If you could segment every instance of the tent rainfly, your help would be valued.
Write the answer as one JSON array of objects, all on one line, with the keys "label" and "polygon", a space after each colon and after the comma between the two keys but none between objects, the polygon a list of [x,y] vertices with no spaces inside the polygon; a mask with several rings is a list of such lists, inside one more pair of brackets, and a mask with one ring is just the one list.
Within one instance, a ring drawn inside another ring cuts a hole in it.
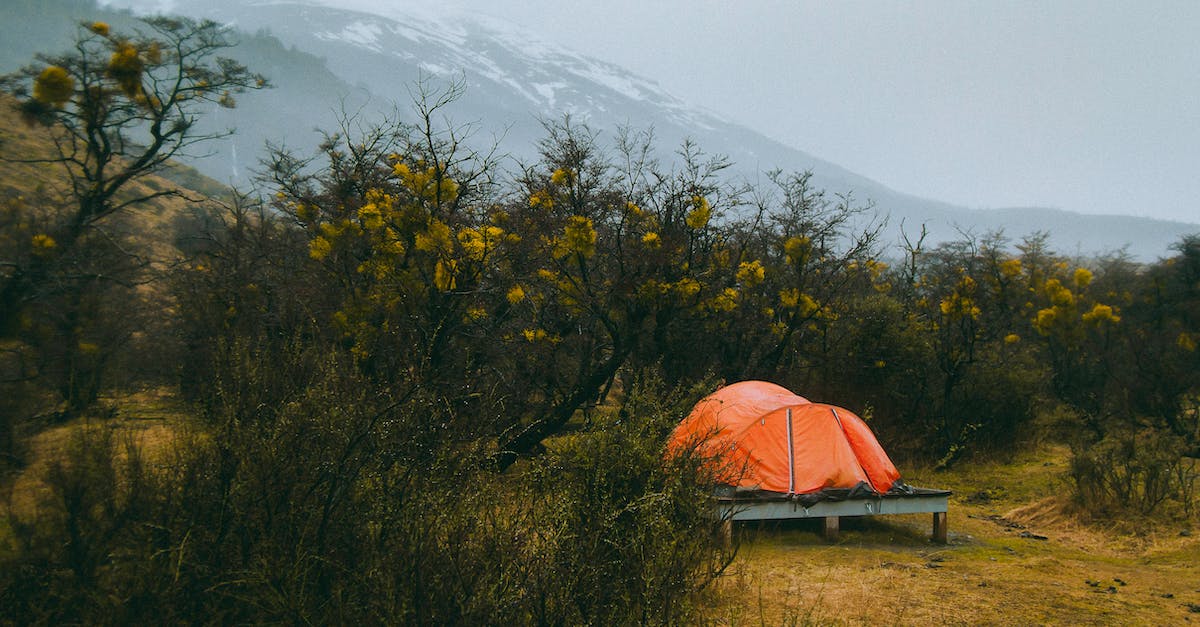
[{"label": "tent rainfly", "polygon": [[[908,486],[863,420],[848,410],[828,404],[813,403],[780,386],[762,381],[745,381],[724,387],[700,401],[674,431],[668,443],[668,455],[694,448],[701,455],[720,464],[717,475],[726,485],[720,499],[729,505],[730,519],[825,517],[827,535],[837,536],[837,516],[888,513],[934,512],[934,538],[945,542],[945,516],[948,492]],[[752,507],[757,503],[776,503],[766,507]]]}]

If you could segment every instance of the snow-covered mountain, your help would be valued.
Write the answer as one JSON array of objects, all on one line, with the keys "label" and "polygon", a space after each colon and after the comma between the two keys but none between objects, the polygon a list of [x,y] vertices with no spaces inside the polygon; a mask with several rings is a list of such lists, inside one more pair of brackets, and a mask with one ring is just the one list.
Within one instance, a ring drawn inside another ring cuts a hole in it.
[{"label": "snow-covered mountain", "polygon": [[[540,121],[568,115],[610,135],[621,124],[638,129],[653,127],[663,149],[668,153],[689,137],[708,151],[725,154],[749,170],[775,167],[816,169],[865,187],[871,182],[836,166],[770,141],[664,91],[658,84],[621,68],[547,43],[503,21],[465,14],[435,15],[415,13],[393,18],[332,8],[313,2],[261,1],[251,2],[186,0],[174,3],[175,10],[223,20],[247,32],[269,33],[286,45],[320,57],[332,73],[354,86],[350,99],[371,98],[371,106],[385,108],[396,102],[403,107],[411,100],[411,88],[420,77],[446,82],[462,78],[467,84],[466,96],[454,106],[454,114],[466,121],[479,120],[485,129],[505,132],[506,148],[519,154],[527,152],[543,133]],[[288,82],[289,76],[271,76],[276,83]],[[703,99],[703,88],[697,88],[696,100]]]},{"label": "snow-covered mountain", "polygon": [[[151,0],[110,0],[106,5],[139,9],[157,8],[228,23],[247,34],[237,56],[279,87],[268,93],[246,95],[236,110],[214,112],[209,123],[237,126],[238,136],[197,167],[223,181],[246,182],[246,168],[253,165],[266,140],[306,151],[321,140],[315,128],[332,129],[338,110],[359,111],[367,117],[397,106],[403,112],[411,101],[413,85],[423,77],[437,83],[463,79],[468,90],[449,111],[455,122],[477,122],[484,136],[503,135],[502,151],[528,159],[543,131],[541,120],[561,118],[566,113],[601,133],[600,140],[613,139],[617,127],[653,128],[660,156],[667,156],[689,138],[707,152],[726,155],[737,165],[736,173],[753,181],[765,170],[813,171],[813,183],[833,194],[851,193],[859,202],[872,201],[879,212],[889,216],[893,239],[901,222],[909,232],[927,224],[933,241],[955,238],[964,230],[978,234],[1002,228],[1014,239],[1041,229],[1051,233],[1051,245],[1063,252],[1097,253],[1128,246],[1129,253],[1146,260],[1165,255],[1182,234],[1200,231],[1199,225],[1120,216],[1086,216],[1058,211],[1028,209],[973,210],[899,193],[881,184],[724,119],[702,108],[705,84],[679,98],[666,92],[654,81],[541,40],[529,31],[501,20],[444,9],[437,3],[379,3],[383,15],[358,12],[312,1],[282,0],[175,0],[165,4]],[[803,115],[803,103],[797,103],[796,115]],[[282,46],[269,45],[276,37]]]}]

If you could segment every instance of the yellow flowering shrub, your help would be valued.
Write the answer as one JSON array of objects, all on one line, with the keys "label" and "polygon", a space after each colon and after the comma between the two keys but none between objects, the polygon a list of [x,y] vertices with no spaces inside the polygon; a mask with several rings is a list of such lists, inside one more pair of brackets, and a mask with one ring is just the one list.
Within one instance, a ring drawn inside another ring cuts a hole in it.
[{"label": "yellow flowering shrub", "polygon": [[671,288],[676,295],[683,299],[691,298],[700,292],[701,288],[701,284],[696,280],[690,277],[686,277],[674,283]]},{"label": "yellow flowering shrub", "polygon": [[1188,352],[1194,352],[1197,347],[1197,342],[1194,334],[1185,332],[1181,332],[1177,338],[1176,344],[1180,348]]},{"label": "yellow flowering shrub", "polygon": [[393,174],[403,186],[421,200],[433,203],[450,203],[456,199],[459,191],[458,183],[445,175],[444,171],[440,173],[435,167],[425,167],[419,161],[416,170],[403,162],[399,162],[393,168]]},{"label": "yellow flowering shrub", "polygon": [[141,80],[144,69],[144,64],[137,49],[131,42],[120,42],[115,48],[107,68],[107,73],[120,87],[125,94],[132,98],[141,92]]},{"label": "yellow flowering shrub", "polygon": [[880,293],[885,293],[891,290],[891,283],[887,281],[885,272],[888,268],[888,264],[872,259],[868,259],[864,264],[865,268],[873,289]]},{"label": "yellow flowering shrub", "polygon": [[382,228],[384,224],[382,213],[379,206],[373,203],[368,203],[359,208],[357,214],[363,228],[369,230],[376,230]]},{"label": "yellow flowering shrub", "polygon": [[802,264],[806,261],[811,249],[811,241],[808,237],[802,236],[794,236],[787,239],[784,244],[784,250],[789,262],[793,264]]},{"label": "yellow flowering shrub", "polygon": [[1104,304],[1096,303],[1090,311],[1086,312],[1082,315],[1082,320],[1086,323],[1096,325],[1105,324],[1114,324],[1120,321],[1120,316],[1116,315],[1112,307]]},{"label": "yellow flowering shrub", "polygon": [[1069,307],[1075,304],[1075,295],[1057,279],[1050,279],[1045,284],[1045,292],[1053,305],[1061,307]]},{"label": "yellow flowering shrub", "polygon": [[820,304],[810,296],[807,294],[801,294],[798,305],[798,308],[801,315],[805,317],[818,313],[821,308]]},{"label": "yellow flowering shrub", "polygon": [[737,308],[738,291],[734,288],[726,288],[712,298],[708,303],[709,308],[714,311],[723,312],[729,312]]},{"label": "yellow flowering shrub", "polygon": [[529,202],[529,206],[533,208],[553,209],[554,205],[554,201],[550,194],[545,190],[536,190],[530,195]]},{"label": "yellow flowering shrub", "polygon": [[685,222],[688,227],[692,229],[699,230],[706,226],[711,218],[711,207],[707,199],[700,195],[692,196],[691,204],[692,208],[687,214],[685,218]]},{"label": "yellow flowering shrub", "polygon": [[658,233],[654,232],[647,232],[642,236],[642,241],[645,246],[652,249],[656,249],[661,247],[661,239]]},{"label": "yellow flowering shrub", "polygon": [[765,278],[765,270],[760,261],[755,260],[750,262],[743,262],[739,265],[736,277],[739,283],[747,287],[753,287],[763,282]]},{"label": "yellow flowering shrub", "polygon": [[525,292],[521,285],[518,284],[513,286],[506,294],[506,299],[509,303],[514,305],[522,302],[525,298]]},{"label": "yellow flowering shrub", "polygon": [[559,251],[561,254],[574,253],[588,258],[594,255],[597,235],[591,219],[583,216],[571,216],[564,227],[562,240]]},{"label": "yellow flowering shrub", "polygon": [[1017,258],[1013,258],[1004,261],[999,264],[999,270],[1002,277],[1009,279],[1014,278],[1020,274],[1022,270],[1022,264],[1021,260]]},{"label": "yellow flowering shrub", "polygon": [[107,23],[100,21],[96,21],[91,24],[89,28],[91,31],[103,37],[107,37],[110,32],[110,28]]},{"label": "yellow flowering shrub", "polygon": [[359,235],[363,232],[358,224],[347,218],[331,222],[326,222],[321,224],[319,228],[321,234],[335,243],[340,237],[351,237]]},{"label": "yellow flowering shrub", "polygon": [[321,261],[328,257],[332,251],[332,245],[330,241],[323,236],[315,236],[309,243],[309,251],[310,257],[317,261]]},{"label": "yellow flowering shrub", "polygon": [[537,328],[535,329],[524,329],[522,333],[527,342],[534,342],[548,339],[548,333],[543,329]]},{"label": "yellow flowering shrub", "polygon": [[74,92],[74,81],[64,68],[57,66],[49,66],[42,71],[34,81],[33,92],[34,99],[42,103],[60,107],[69,101]]},{"label": "yellow flowering shrub", "polygon": [[1057,317],[1055,308],[1045,308],[1039,310],[1033,323],[1035,329],[1042,335],[1048,335]]},{"label": "yellow flowering shrub", "polygon": [[810,295],[801,293],[798,289],[792,288],[783,290],[779,294],[780,304],[786,309],[796,309],[801,317],[808,317],[819,311],[820,305]]},{"label": "yellow flowering shrub", "polygon": [[417,234],[414,243],[416,249],[429,253],[449,255],[453,250],[453,246],[450,229],[446,224],[436,219],[432,219],[426,230]]},{"label": "yellow flowering shrub", "polygon": [[939,307],[942,315],[950,319],[962,319],[966,318],[977,319],[981,312],[980,308],[976,305],[973,297],[976,289],[976,282],[969,276],[963,276],[956,285],[951,294],[941,300]]},{"label": "yellow flowering shrub", "polygon": [[37,234],[32,237],[31,242],[35,252],[47,252],[53,249],[57,246],[57,242],[50,235],[44,234]]},{"label": "yellow flowering shrub", "polygon": [[1081,289],[1087,287],[1091,282],[1093,278],[1092,272],[1085,268],[1080,267],[1075,270],[1073,275],[1073,279],[1076,286]]},{"label": "yellow flowering shrub", "polygon": [[476,262],[483,262],[499,245],[504,240],[505,232],[501,228],[491,225],[485,225],[478,229],[464,228],[458,234],[458,239],[467,257]]},{"label": "yellow flowering shrub", "polygon": [[575,172],[569,168],[558,168],[551,174],[551,182],[556,185],[571,185],[575,179]]}]

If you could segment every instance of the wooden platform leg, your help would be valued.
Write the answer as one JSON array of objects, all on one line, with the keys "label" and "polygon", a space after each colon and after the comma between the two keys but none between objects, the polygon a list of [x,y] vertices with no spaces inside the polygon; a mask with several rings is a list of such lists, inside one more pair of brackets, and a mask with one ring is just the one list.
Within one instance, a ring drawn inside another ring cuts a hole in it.
[{"label": "wooden platform leg", "polygon": [[837,516],[828,516],[824,518],[824,537],[826,541],[833,542],[838,541],[839,531],[839,526],[840,518]]},{"label": "wooden platform leg", "polygon": [[933,523],[932,538],[933,542],[941,544],[946,544],[948,535],[947,512],[935,512],[933,515]]},{"label": "wooden platform leg", "polygon": [[732,518],[726,518],[721,524],[721,537],[723,548],[729,550],[732,546],[733,521]]}]

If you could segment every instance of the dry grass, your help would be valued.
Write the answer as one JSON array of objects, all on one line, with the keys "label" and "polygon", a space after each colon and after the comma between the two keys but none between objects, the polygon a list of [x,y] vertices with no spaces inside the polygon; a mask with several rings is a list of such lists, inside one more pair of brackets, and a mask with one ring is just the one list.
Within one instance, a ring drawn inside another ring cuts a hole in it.
[{"label": "dry grass", "polygon": [[928,542],[931,523],[928,515],[896,516],[873,519],[843,519],[841,540],[833,546],[820,540],[818,521],[738,528],[743,547],[728,576],[719,583],[707,617],[715,624],[1180,624],[1200,619],[1200,542],[1183,523],[1164,520],[1083,524],[1071,511],[1058,478],[1065,467],[1065,449],[1043,448],[1011,463],[978,465],[946,473],[910,472],[911,484],[952,488],[949,544],[941,547]]},{"label": "dry grass", "polygon": [[[23,160],[54,158],[53,144],[48,129],[28,122],[14,108],[16,103],[10,96],[0,95],[0,202],[17,199],[41,212],[55,213],[71,206],[71,197],[65,182],[70,180],[63,164],[27,163]],[[107,232],[118,235],[125,249],[159,263],[168,263],[181,255],[173,244],[176,229],[175,220],[188,213],[193,204],[181,196],[160,196],[135,205],[104,220],[101,225]],[[178,190],[190,198],[227,197],[228,189],[188,167],[171,162],[155,174],[142,177],[127,184],[116,200],[124,200],[146,196],[165,190]]]},{"label": "dry grass", "polygon": [[118,443],[131,443],[152,463],[168,452],[178,433],[190,423],[187,409],[167,389],[152,389],[106,399],[105,403],[116,408],[116,416],[107,419],[81,418],[41,431],[28,441],[28,464],[6,485],[7,499],[0,498],[0,521],[11,511],[26,514],[35,510],[38,502],[48,495],[49,489],[45,481],[52,464],[63,460],[73,438],[79,435],[80,431],[89,429],[110,431]]}]

